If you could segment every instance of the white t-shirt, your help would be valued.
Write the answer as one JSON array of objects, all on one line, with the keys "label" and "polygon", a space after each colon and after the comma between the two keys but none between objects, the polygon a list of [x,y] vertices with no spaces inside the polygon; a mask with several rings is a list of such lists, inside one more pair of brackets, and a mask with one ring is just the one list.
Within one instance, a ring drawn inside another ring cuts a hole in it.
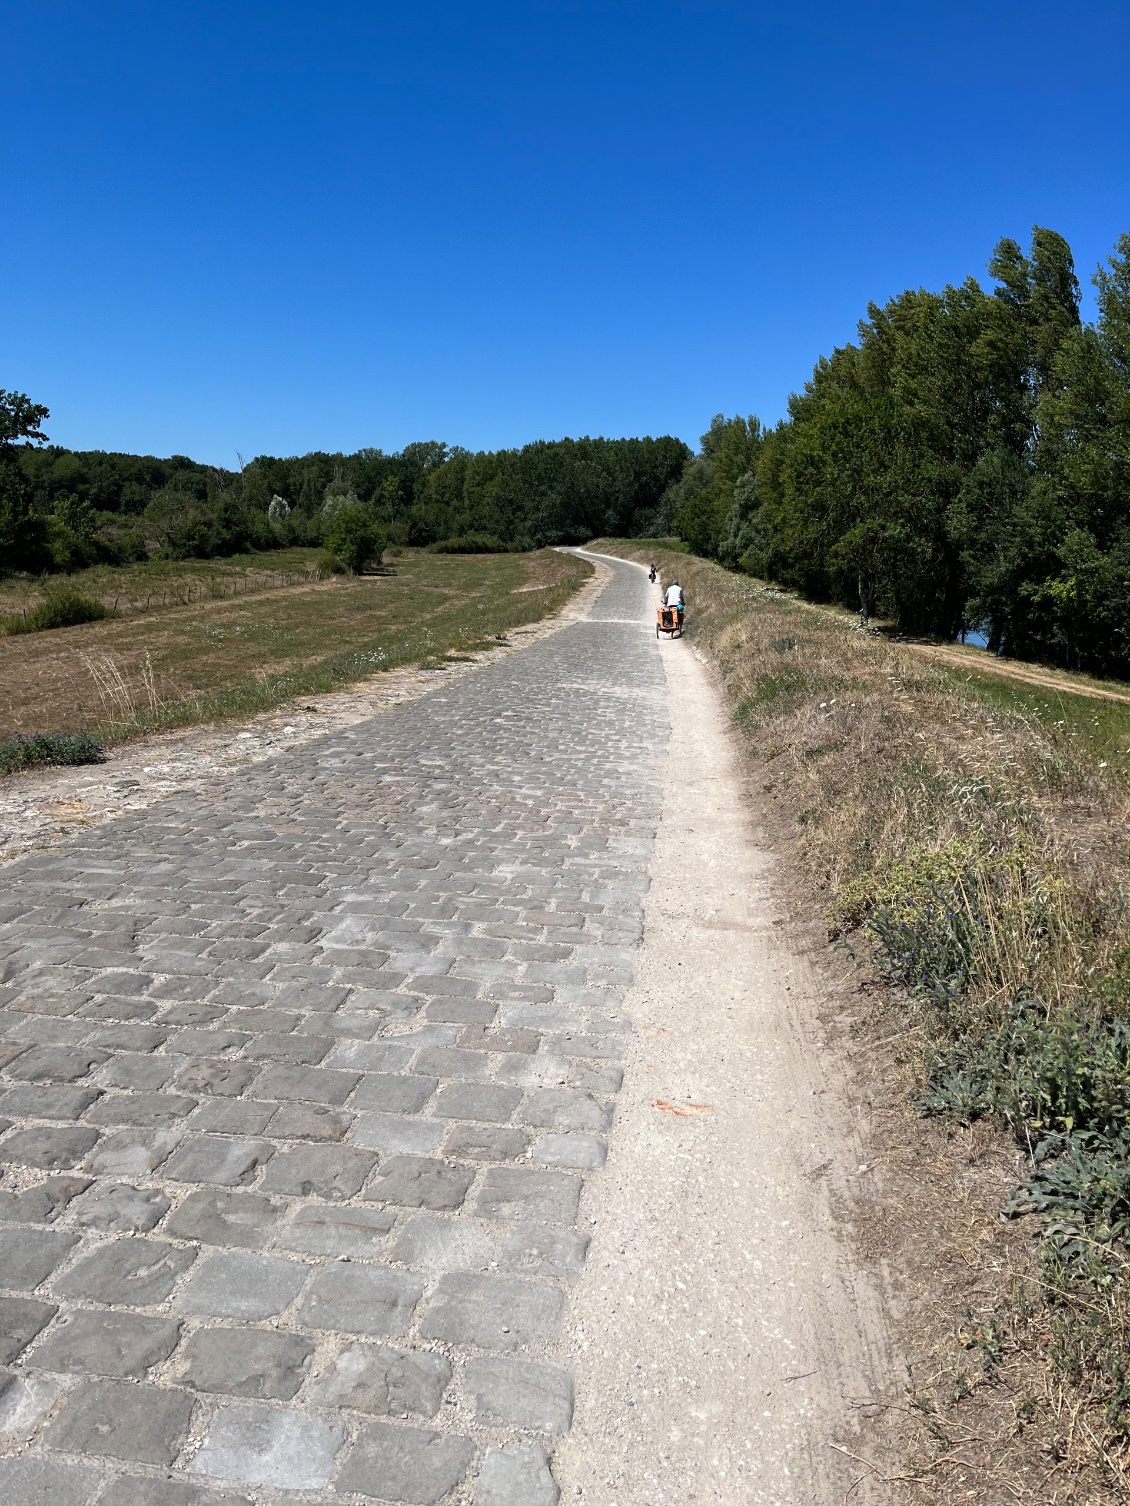
[{"label": "white t-shirt", "polygon": [[681,586],[676,583],[668,587],[665,597],[665,604],[669,607],[675,606],[683,604],[683,591]]}]

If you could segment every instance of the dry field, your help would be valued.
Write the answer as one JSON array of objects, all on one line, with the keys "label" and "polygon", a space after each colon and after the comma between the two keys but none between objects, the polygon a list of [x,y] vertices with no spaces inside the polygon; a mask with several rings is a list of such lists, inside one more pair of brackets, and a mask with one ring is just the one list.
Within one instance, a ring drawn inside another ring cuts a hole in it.
[{"label": "dry field", "polygon": [[[111,737],[267,709],[294,695],[328,690],[382,669],[459,653],[557,610],[592,570],[578,559],[547,550],[528,555],[446,556],[409,551],[381,574],[300,582],[301,560],[260,558],[257,572],[238,575],[240,595],[208,595],[206,575],[165,576],[165,606],[155,603],[161,580],[147,582],[142,567],[132,567],[131,600],[151,605],[82,626],[0,638],[0,737],[16,732],[92,731]],[[125,595],[121,580],[110,579],[99,596]],[[170,595],[185,599],[191,589],[204,597],[185,605],[168,605]],[[89,584],[76,577],[75,586],[95,595]],[[267,589],[250,592],[257,578]]]},{"label": "dry field", "polygon": [[[928,656],[920,646],[857,630],[850,616],[815,607],[699,559],[646,544],[599,540],[592,549],[659,564],[665,581],[676,573],[688,593],[688,639],[715,664],[748,762],[750,797],[768,839],[783,858],[798,929],[828,980],[828,1020],[853,1068],[875,1147],[854,1229],[861,1248],[894,1273],[905,1303],[900,1318],[910,1374],[905,1394],[887,1409],[892,1431],[859,1466],[889,1480],[893,1497],[911,1502],[1107,1506],[1130,1494],[1127,1253],[1121,1239],[1064,1218],[1069,1240],[1057,1244],[1032,1211],[1005,1221],[1001,1210],[1032,1173],[1028,1147],[1034,1111],[991,1048],[1008,1041],[1007,1071],[1029,1070],[1029,1098],[1057,1078],[1057,1051],[1088,1092],[1097,1080],[1094,1061],[1075,1047],[1115,1040],[1130,1012],[1130,707],[1067,675],[1033,685],[964,654]],[[998,1095],[999,1112],[952,1109],[974,1078],[968,1064],[991,1061],[981,1087]],[[1116,1116],[1130,1108],[1127,1074],[1117,1063],[1105,1083]],[[1125,1174],[1121,1165],[1106,1163],[1115,1209]],[[938,957],[952,942],[964,970],[947,972]],[[1064,1108],[1050,1099],[1043,1110],[1049,1129]],[[913,1108],[933,1093],[930,1117]]]}]

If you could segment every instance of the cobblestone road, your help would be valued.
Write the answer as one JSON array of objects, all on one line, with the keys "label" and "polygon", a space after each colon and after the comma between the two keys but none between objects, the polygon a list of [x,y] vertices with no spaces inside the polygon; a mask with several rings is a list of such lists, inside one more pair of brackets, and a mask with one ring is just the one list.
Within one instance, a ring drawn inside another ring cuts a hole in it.
[{"label": "cobblestone road", "polygon": [[666,735],[662,664],[646,626],[650,598],[640,571],[621,565],[586,621],[426,698],[233,776],[210,800],[180,796],[8,868],[0,904],[0,1067],[0,1499],[8,1506],[190,1506],[285,1501],[552,1506],[559,1496],[547,1460],[572,1419],[573,1383],[553,1347],[588,1241],[578,1213],[585,1178],[600,1175],[621,1076],[622,996],[632,974],[659,802],[658,765]]}]

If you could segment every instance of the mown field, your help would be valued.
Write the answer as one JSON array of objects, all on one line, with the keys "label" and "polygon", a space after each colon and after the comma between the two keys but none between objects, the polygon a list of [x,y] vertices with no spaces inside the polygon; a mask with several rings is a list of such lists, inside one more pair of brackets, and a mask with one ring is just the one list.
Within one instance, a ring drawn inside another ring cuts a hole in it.
[{"label": "mown field", "polygon": [[[531,554],[449,556],[409,550],[379,574],[308,579],[317,561],[307,550],[191,565],[156,562],[72,577],[71,585],[119,610],[107,619],[72,627],[0,638],[0,735],[86,731],[112,740],[144,731],[269,709],[293,696],[329,690],[385,668],[436,659],[492,644],[509,631],[558,610],[592,570],[577,558],[545,549]],[[9,582],[9,599],[23,591],[33,603],[33,584]]]},{"label": "mown field", "polygon": [[863,1248],[896,1272],[905,1305],[903,1337],[912,1371],[907,1393],[895,1406],[907,1458],[894,1483],[914,1502],[1110,1503],[1130,1499],[1130,702],[1108,698],[1127,688],[1051,674],[1052,685],[1026,683],[989,659],[932,657],[923,646],[859,630],[850,614],[817,607],[708,562],[649,542],[599,541],[592,548],[660,564],[665,582],[677,573],[688,595],[688,638],[711,658],[723,682],[762,818],[785,862],[799,913],[812,912],[829,938],[829,993],[845,972],[856,980],[856,1035],[844,1042],[872,1116],[880,1168],[858,1233]]}]

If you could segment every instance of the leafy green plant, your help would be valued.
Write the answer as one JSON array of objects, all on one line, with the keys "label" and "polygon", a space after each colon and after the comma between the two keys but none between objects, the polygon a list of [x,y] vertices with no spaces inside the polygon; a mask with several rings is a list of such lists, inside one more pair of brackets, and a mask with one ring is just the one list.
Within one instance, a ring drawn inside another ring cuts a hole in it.
[{"label": "leafy green plant", "polygon": [[10,635],[74,626],[106,618],[109,614],[105,606],[64,586],[50,590],[42,602],[24,614],[10,614],[2,619],[4,631]]},{"label": "leafy green plant", "polygon": [[89,735],[80,733],[47,734],[37,733],[26,736],[16,733],[0,741],[0,773],[6,774],[41,765],[78,765],[102,762],[104,757],[102,745]]},{"label": "leafy green plant", "polygon": [[355,575],[361,573],[368,567],[380,564],[387,544],[387,537],[381,528],[377,525],[369,508],[353,501],[337,506],[325,524],[324,541],[327,554]]}]

